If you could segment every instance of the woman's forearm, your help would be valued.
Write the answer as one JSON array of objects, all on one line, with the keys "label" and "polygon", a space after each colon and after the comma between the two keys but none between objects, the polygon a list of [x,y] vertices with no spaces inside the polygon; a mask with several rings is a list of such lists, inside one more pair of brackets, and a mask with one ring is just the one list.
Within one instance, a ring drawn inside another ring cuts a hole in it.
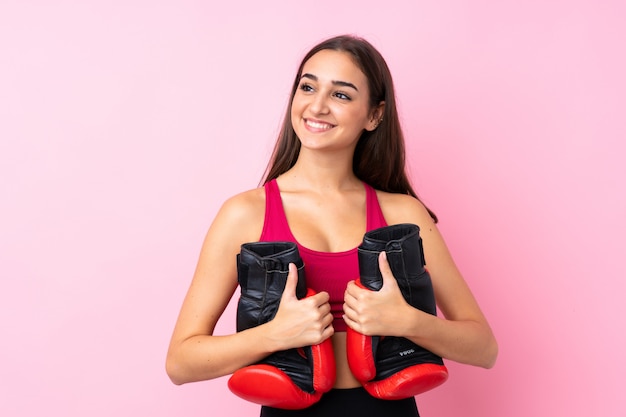
[{"label": "woman's forearm", "polygon": [[212,379],[230,374],[244,366],[257,362],[272,353],[272,349],[263,334],[262,325],[236,334],[220,336],[198,335],[171,345],[166,359],[166,371],[171,380],[177,385],[192,382]]},{"label": "woman's forearm", "polygon": [[434,316],[416,310],[412,312],[413,317],[407,321],[408,325],[406,332],[408,339],[442,357],[453,361],[485,368],[490,368],[494,366],[498,353],[498,346],[491,330],[488,325],[479,321],[467,320],[460,320],[456,321]]}]

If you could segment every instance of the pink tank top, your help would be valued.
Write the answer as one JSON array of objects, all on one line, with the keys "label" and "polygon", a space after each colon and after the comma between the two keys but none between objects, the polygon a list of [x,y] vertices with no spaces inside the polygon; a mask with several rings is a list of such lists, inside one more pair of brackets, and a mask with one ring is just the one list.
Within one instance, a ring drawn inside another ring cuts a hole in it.
[{"label": "pink tank top", "polygon": [[[266,201],[265,219],[260,241],[290,241],[296,243],[304,263],[307,286],[317,292],[324,291],[328,292],[330,296],[331,311],[333,315],[333,326],[335,331],[346,332],[346,325],[342,317],[343,313],[344,292],[348,282],[359,277],[358,257],[357,248],[342,252],[321,252],[309,249],[299,244],[291,232],[283,207],[279,189],[275,179],[265,183]],[[372,230],[387,225],[378,202],[375,190],[371,186],[364,184],[366,192],[367,230]]]}]

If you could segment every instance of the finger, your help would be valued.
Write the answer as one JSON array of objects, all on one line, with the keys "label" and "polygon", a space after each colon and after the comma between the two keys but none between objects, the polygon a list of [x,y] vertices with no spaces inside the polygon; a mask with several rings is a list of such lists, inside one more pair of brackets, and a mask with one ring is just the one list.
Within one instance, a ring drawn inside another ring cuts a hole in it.
[{"label": "finger", "polygon": [[344,314],[344,318],[346,317],[350,319],[352,321],[356,320],[358,318],[358,314],[354,308],[348,303],[344,303],[343,308]]},{"label": "finger", "polygon": [[395,283],[395,279],[392,272],[388,261],[386,252],[382,251],[379,255],[378,262],[379,260],[379,266],[383,280],[383,287],[388,284]]},{"label": "finger", "polygon": [[320,339],[320,343],[325,340],[332,336],[334,333],[334,329],[332,325],[333,324],[329,324],[323,331]]},{"label": "finger", "polygon": [[332,326],[332,325],[334,318],[332,314],[327,314],[329,315],[325,315],[322,321],[324,327]]},{"label": "finger", "polygon": [[329,293],[325,291],[321,291],[315,295],[319,301],[319,304],[328,304],[330,299],[330,297]]},{"label": "finger", "polygon": [[316,293],[313,295],[309,296],[305,299],[307,303],[314,306],[319,308],[325,305],[328,305],[330,309],[329,302],[330,297],[328,293],[323,291],[324,292]]},{"label": "finger", "polygon": [[353,320],[346,314],[343,315],[344,322],[345,322],[347,326],[356,331],[358,331],[359,327],[358,328],[358,323]]},{"label": "finger", "polygon": [[351,294],[347,291],[344,294],[344,311],[346,308],[350,308],[355,302],[356,304],[356,298]]},{"label": "finger", "polygon": [[297,284],[298,280],[298,275],[297,268],[294,263],[290,263],[288,267],[289,271],[286,282],[285,288],[283,293],[282,298],[297,298],[296,293]]},{"label": "finger", "polygon": [[344,300],[348,298],[348,297],[355,298],[359,291],[362,290],[355,282],[354,280],[351,281],[347,283],[346,289],[344,292]]},{"label": "finger", "polygon": [[369,295],[370,295],[371,291],[360,288],[355,284],[350,291],[346,291],[344,295],[344,310],[349,309],[353,314],[358,315],[359,307],[367,304],[367,300]]},{"label": "finger", "polygon": [[343,310],[344,312],[342,316],[345,322],[346,321],[351,320],[351,316],[352,312],[345,304]]},{"label": "finger", "polygon": [[327,325],[329,320],[332,321],[333,318],[330,307],[328,303],[326,303],[317,307],[317,313],[316,320],[318,320],[326,325]]},{"label": "finger", "polygon": [[323,316],[332,314],[331,313],[331,307],[329,303],[324,303],[320,305],[319,304],[318,308],[320,312]]}]

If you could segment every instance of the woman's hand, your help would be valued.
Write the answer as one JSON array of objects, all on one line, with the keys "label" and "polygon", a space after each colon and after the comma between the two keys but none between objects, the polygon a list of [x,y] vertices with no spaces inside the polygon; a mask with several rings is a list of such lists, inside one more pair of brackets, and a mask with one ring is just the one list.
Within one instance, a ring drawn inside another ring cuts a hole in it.
[{"label": "woman's hand", "polygon": [[379,265],[383,279],[383,287],[378,291],[373,291],[359,287],[354,281],[348,283],[344,298],[344,319],[349,327],[362,334],[370,336],[404,336],[406,318],[412,308],[404,299],[396,280],[393,276],[385,252],[381,252],[379,256]]},{"label": "woman's hand", "polygon": [[279,307],[274,319],[267,323],[267,336],[273,346],[272,350],[278,351],[296,347],[308,346],[318,344],[331,336],[334,332],[332,325],[333,319],[329,302],[329,296],[327,292],[322,292],[299,300],[296,296],[296,289],[298,276],[297,269],[294,264],[289,264],[289,273],[284,291],[280,301]]}]

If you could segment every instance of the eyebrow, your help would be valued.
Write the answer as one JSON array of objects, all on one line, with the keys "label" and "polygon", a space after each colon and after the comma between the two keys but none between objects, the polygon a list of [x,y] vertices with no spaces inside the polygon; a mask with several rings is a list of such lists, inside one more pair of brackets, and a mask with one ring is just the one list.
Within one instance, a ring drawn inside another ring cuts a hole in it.
[{"label": "eyebrow", "polygon": [[[353,84],[349,82],[337,80],[333,80],[332,83],[334,85],[353,88],[354,90],[359,91],[357,87]],[[304,73],[306,74],[302,74],[300,78],[307,78],[316,81],[318,81],[318,77],[314,75],[309,73]]]}]

